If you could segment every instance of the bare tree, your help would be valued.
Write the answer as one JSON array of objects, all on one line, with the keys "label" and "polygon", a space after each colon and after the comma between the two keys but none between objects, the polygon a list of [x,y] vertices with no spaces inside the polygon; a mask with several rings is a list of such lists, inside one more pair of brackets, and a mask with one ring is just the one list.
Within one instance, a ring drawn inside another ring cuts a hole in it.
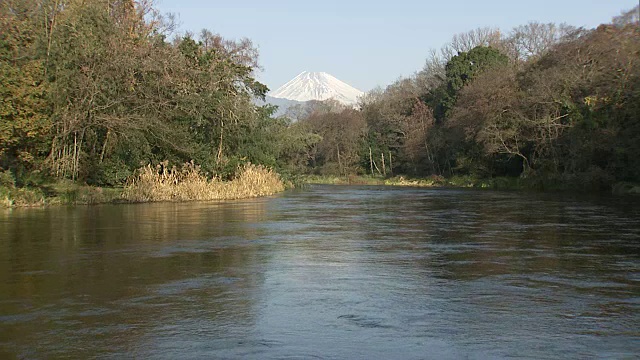
[{"label": "bare tree", "polygon": [[326,174],[331,174],[348,175],[356,173],[360,156],[358,152],[361,139],[363,138],[366,127],[365,119],[360,112],[352,109],[347,109],[339,113],[332,112],[312,114],[309,118],[303,121],[303,124],[307,124],[313,132],[320,140],[317,144],[317,152],[314,156],[313,162],[317,165],[321,165],[321,171]]},{"label": "bare tree", "polygon": [[416,74],[415,79],[420,88],[427,91],[435,88],[441,84],[445,78],[445,68],[448,61],[455,56],[462,52],[467,52],[478,46],[492,47],[503,50],[503,44],[501,32],[496,28],[485,27],[454,35],[451,41],[438,50],[434,49],[430,50],[422,70]]},{"label": "bare tree", "polygon": [[222,52],[226,56],[230,58],[238,64],[250,67],[253,69],[259,69],[259,53],[257,48],[249,38],[243,38],[237,41],[223,38],[220,34],[214,33],[204,28],[200,33],[199,39],[206,50],[214,50]]},{"label": "bare tree", "polygon": [[427,164],[431,173],[435,173],[433,153],[429,145],[428,140],[429,131],[431,130],[435,122],[432,109],[416,98],[411,115],[406,117],[403,125],[403,129],[405,134],[404,143],[404,152],[414,172],[418,172],[418,166],[421,164]]},{"label": "bare tree", "polygon": [[509,37],[503,42],[508,54],[513,60],[522,61],[532,58],[537,58],[543,55],[549,51],[551,47],[563,41],[568,39],[570,34],[574,33],[577,29],[575,27],[565,24],[558,25],[551,23],[530,22],[529,24],[519,26],[513,29]]},{"label": "bare tree", "polygon": [[613,24],[619,27],[631,24],[640,24],[640,5],[629,10],[621,12],[621,15],[617,16],[612,19]]},{"label": "bare tree", "polygon": [[473,30],[463,33],[456,34],[445,48],[448,54],[450,54],[449,58],[463,52],[467,52],[478,46],[493,47],[497,47],[501,42],[501,34],[500,30],[496,28],[485,27]]}]

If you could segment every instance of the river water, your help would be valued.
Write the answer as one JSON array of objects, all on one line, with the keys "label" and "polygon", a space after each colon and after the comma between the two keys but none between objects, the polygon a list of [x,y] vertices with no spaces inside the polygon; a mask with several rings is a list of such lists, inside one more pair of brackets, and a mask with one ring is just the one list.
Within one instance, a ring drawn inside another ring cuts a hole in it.
[{"label": "river water", "polygon": [[632,358],[640,354],[640,202],[638,198],[586,197],[551,194],[440,189],[313,186],[309,189],[261,199],[221,203],[172,203],[0,210],[0,358],[79,358],[352,359],[621,358]]}]

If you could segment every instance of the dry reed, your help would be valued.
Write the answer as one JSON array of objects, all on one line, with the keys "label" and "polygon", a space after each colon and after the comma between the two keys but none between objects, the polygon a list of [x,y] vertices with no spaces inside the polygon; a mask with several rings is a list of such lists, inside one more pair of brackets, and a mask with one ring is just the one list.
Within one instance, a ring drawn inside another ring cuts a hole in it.
[{"label": "dry reed", "polygon": [[187,163],[180,168],[167,169],[167,161],[155,167],[148,165],[138,170],[137,174],[130,179],[124,189],[122,196],[124,200],[136,202],[173,201],[197,201],[226,200],[266,196],[284,191],[285,187],[279,175],[272,170],[261,166],[250,164],[245,165],[239,169],[238,174],[232,181],[222,181],[218,178],[208,179],[202,172],[200,167],[192,163]]}]

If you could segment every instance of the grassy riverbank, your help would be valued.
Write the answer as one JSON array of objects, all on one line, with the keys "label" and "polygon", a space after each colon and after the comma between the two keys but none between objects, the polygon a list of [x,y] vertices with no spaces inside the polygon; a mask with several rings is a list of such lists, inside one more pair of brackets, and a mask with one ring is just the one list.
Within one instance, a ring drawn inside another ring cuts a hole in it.
[{"label": "grassy riverbank", "polygon": [[[106,203],[123,203],[181,201],[208,201],[241,199],[272,195],[284,191],[288,186],[274,170],[260,166],[248,165],[241,169],[235,179],[228,181],[223,181],[217,178],[209,179],[201,173],[199,167],[189,164],[178,170],[159,172],[157,168],[149,166],[143,168],[123,187],[100,187],[80,185],[67,180],[35,187],[18,188],[12,183],[5,181],[0,185],[0,207],[34,207],[54,205],[86,205]],[[341,177],[308,175],[295,178],[298,184],[365,185],[423,187],[482,188],[500,190],[521,190],[589,192],[611,193],[615,195],[631,195],[640,196],[640,184],[627,182],[616,183],[612,187],[594,188],[592,183],[568,182],[564,183],[557,180],[526,179],[502,177],[487,179],[480,179],[468,176],[413,178],[401,176],[390,177],[354,176]]]},{"label": "grassy riverbank", "polygon": [[422,187],[463,187],[494,188],[510,188],[517,189],[521,188],[514,179],[506,178],[482,180],[471,177],[457,176],[447,178],[440,176],[433,176],[425,178],[414,178],[402,176],[387,177],[375,176],[349,176],[343,177],[310,175],[303,178],[306,183],[311,184],[355,185],[378,185],[399,186]]},{"label": "grassy riverbank", "polygon": [[553,179],[500,177],[483,179],[470,176],[454,176],[446,178],[441,176],[432,176],[424,178],[414,178],[402,176],[396,176],[387,178],[379,176],[344,176],[340,177],[330,176],[311,175],[303,177],[303,181],[308,184],[358,185],[377,185],[423,187],[483,188],[501,190],[561,191],[592,193],[612,193],[616,195],[640,195],[640,184],[627,182],[620,182],[613,185],[604,184],[587,179]]},{"label": "grassy riverbank", "polygon": [[278,174],[267,168],[250,164],[240,168],[234,180],[224,181],[216,177],[210,179],[200,171],[200,167],[192,164],[187,164],[178,169],[162,170],[149,166],[139,169],[137,174],[123,187],[100,187],[80,185],[70,181],[61,181],[33,187],[18,187],[6,176],[0,187],[0,207],[35,207],[53,205],[85,205],[105,203],[123,203],[177,201],[208,201],[241,199],[272,195],[285,190],[285,184]]},{"label": "grassy riverbank", "polygon": [[62,181],[57,183],[47,184],[37,187],[28,187],[20,188],[14,187],[0,186],[0,207],[35,207],[53,205],[85,205],[102,203],[123,202],[122,196],[123,188],[112,188],[87,186],[76,184],[70,181]]}]

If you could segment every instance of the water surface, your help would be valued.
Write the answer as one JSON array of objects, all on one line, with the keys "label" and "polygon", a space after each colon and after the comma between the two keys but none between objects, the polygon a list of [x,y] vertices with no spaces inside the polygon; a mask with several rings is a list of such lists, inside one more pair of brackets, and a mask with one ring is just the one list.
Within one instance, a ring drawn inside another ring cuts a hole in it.
[{"label": "water surface", "polygon": [[314,186],[306,190],[263,199],[221,203],[143,204],[8,210],[0,212],[0,358],[150,358],[363,359],[386,358],[418,359],[553,358],[632,358],[640,353],[640,209],[638,199],[589,197],[466,190]]}]

